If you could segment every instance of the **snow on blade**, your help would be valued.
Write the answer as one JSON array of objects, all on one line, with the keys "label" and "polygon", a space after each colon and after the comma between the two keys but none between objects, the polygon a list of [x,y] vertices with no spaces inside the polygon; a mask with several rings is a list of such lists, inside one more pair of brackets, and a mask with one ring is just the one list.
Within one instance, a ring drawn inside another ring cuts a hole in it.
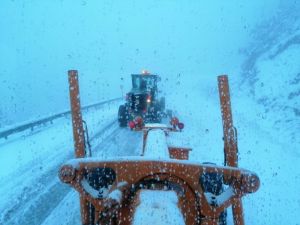
[{"label": "snow on blade", "polygon": [[108,195],[109,200],[110,199],[112,199],[118,202],[119,203],[121,203],[122,197],[122,192],[119,190],[117,189],[113,191]]},{"label": "snow on blade", "polygon": [[167,159],[169,158],[168,147],[164,131],[157,129],[159,130],[153,130],[149,131],[146,145],[145,152],[145,157],[151,157],[161,159]]},{"label": "snow on blade", "polygon": [[178,207],[178,199],[177,195],[174,191],[142,190],[139,196],[140,203],[137,207],[134,216],[133,221],[133,225],[171,225],[169,224],[176,225],[183,225],[185,224],[183,216],[180,211]]},{"label": "snow on blade", "polygon": [[168,128],[168,125],[160,123],[146,123],[145,126],[145,128],[155,128],[159,127]]},{"label": "snow on blade", "polygon": [[176,146],[181,147],[192,148],[192,147],[189,142],[188,138],[186,138],[187,134],[186,136],[185,132],[170,132],[168,135],[168,137],[167,142],[169,146]]}]

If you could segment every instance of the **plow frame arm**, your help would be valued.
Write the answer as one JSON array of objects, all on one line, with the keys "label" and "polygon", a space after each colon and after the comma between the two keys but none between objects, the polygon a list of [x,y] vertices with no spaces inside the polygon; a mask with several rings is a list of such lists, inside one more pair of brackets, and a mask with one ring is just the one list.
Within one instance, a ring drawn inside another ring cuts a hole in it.
[{"label": "plow frame arm", "polygon": [[[133,187],[139,186],[141,181],[147,181],[155,179],[161,181],[166,180],[180,186],[184,195],[179,198],[179,204],[185,218],[186,224],[217,225],[219,215],[228,207],[236,202],[240,198],[246,194],[255,192],[258,188],[260,183],[256,174],[246,170],[229,167],[220,167],[212,165],[200,164],[196,165],[192,164],[178,163],[178,161],[140,161],[134,160],[130,161],[126,160],[112,161],[90,161],[82,159],[78,159],[76,165],[67,163],[60,169],[60,179],[65,183],[69,184],[78,191],[83,198],[95,207],[98,218],[102,211],[109,210],[112,215],[117,216],[123,225],[131,224],[131,220],[127,218],[134,216],[132,214],[128,216],[128,208],[134,211],[132,204],[129,197]],[[110,168],[116,172],[116,178],[108,193],[118,191],[120,198],[118,199],[111,198],[109,194],[105,197],[97,197],[84,187],[83,182],[85,179],[85,175],[88,171],[97,168]],[[208,201],[202,188],[200,182],[195,182],[195,177],[199,177],[206,173],[212,173],[223,174],[225,182],[229,187],[220,198],[219,205],[211,205]],[[195,218],[201,217],[201,221],[199,224]]]},{"label": "plow frame arm", "polygon": [[[229,84],[227,75],[219,75],[218,78],[218,85],[220,102],[222,118],[223,129],[224,151],[224,166],[238,167],[238,156],[237,135],[237,131],[233,124],[231,104]],[[244,221],[242,201],[241,199],[237,199],[232,206],[233,215],[234,219],[234,225],[244,225]]]}]

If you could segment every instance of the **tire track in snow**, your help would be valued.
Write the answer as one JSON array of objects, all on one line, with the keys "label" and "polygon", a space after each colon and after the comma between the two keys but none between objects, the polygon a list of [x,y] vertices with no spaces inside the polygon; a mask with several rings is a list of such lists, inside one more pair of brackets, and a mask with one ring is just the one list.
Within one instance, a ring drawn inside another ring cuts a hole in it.
[{"label": "tire track in snow", "polygon": [[[0,219],[0,224],[42,224],[47,217],[51,216],[53,210],[60,205],[62,201],[72,190],[69,186],[62,184],[59,180],[57,175],[58,169],[63,162],[74,157],[72,152],[61,158],[60,155],[56,155],[57,158],[47,159],[58,161],[51,169],[42,174],[38,179],[33,181],[33,185],[29,186],[25,186],[19,198],[12,200],[3,213]],[[121,156],[138,154],[138,150],[141,143],[141,134],[125,129],[120,129],[118,126],[116,121],[113,121],[96,133],[91,139],[92,143],[95,147],[92,152],[99,157],[105,158],[118,155]],[[22,177],[19,177],[20,184],[24,178],[31,175],[32,171],[38,172],[39,168],[35,168],[22,174]],[[13,184],[17,184],[15,178]],[[95,149],[100,150],[96,153]]]},{"label": "tire track in snow", "polygon": [[[58,169],[64,161],[71,159],[74,155],[72,151],[68,154],[57,154],[46,159],[50,162],[57,162],[52,164],[50,170],[46,170],[43,174],[38,163],[24,168],[16,174],[14,174],[14,178],[8,181],[6,187],[7,192],[18,193],[18,197],[7,200],[7,203],[2,210],[0,220],[0,224],[40,224],[51,212],[52,208],[57,206],[61,200],[70,190],[67,186],[63,186],[58,179],[57,176]],[[99,138],[104,138],[119,128],[116,125],[116,120],[114,120],[95,134],[92,139],[96,141]],[[41,173],[37,179],[36,178],[30,179],[32,174]],[[20,186],[25,186],[20,190],[18,190]],[[29,178],[29,180],[24,180],[24,179]]]},{"label": "tire track in snow", "polygon": [[[117,128],[112,132],[100,143],[94,148],[99,151],[94,152],[94,156],[102,158],[106,158],[120,156],[130,156],[139,155],[142,144],[142,132],[133,132],[126,128]],[[70,191],[61,199],[60,203],[53,208],[51,213],[44,221],[41,225],[50,225],[54,224],[61,225],[80,225],[81,223],[80,219],[79,204],[79,196],[73,193],[75,192],[69,185],[65,185]]]}]

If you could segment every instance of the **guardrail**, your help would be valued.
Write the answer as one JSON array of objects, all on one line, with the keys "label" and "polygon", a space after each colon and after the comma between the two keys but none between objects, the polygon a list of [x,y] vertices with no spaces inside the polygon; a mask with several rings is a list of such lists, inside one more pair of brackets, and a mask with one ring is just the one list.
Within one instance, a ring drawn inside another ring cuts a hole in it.
[{"label": "guardrail", "polygon": [[[8,137],[9,136],[15,133],[18,133],[29,129],[32,130],[36,127],[48,123],[46,122],[51,122],[54,120],[68,115],[71,114],[71,110],[63,112],[44,118],[40,119],[36,121],[35,121],[20,125],[16,127],[12,128],[2,131],[0,131],[0,138],[4,138],[7,139]],[[115,98],[113,99],[112,99],[96,103],[92,104],[82,107],[83,112],[84,111],[87,110],[91,108],[97,108],[102,105],[105,104],[120,100],[123,98]]]}]

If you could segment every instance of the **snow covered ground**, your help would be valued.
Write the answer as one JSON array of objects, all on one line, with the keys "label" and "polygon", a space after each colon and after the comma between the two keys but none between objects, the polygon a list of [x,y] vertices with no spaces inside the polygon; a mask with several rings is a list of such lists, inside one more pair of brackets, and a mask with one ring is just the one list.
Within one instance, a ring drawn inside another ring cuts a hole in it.
[{"label": "snow covered ground", "polygon": [[[234,125],[237,127],[238,133],[239,161],[239,166],[257,173],[261,181],[260,189],[256,193],[248,195],[243,198],[244,206],[245,220],[246,224],[264,225],[265,224],[282,224],[282,220],[286,224],[300,224],[300,218],[294,216],[296,211],[300,209],[300,196],[297,191],[300,184],[300,173],[299,134],[298,130],[296,141],[287,143],[284,138],[290,134],[290,130],[281,129],[279,130],[274,127],[274,119],[266,120],[260,116],[265,114],[265,109],[254,100],[236,86],[235,79],[229,76],[231,92]],[[214,162],[221,165],[223,162],[223,150],[221,112],[220,111],[216,77],[206,79],[192,86],[193,92],[188,92],[185,96],[180,93],[168,96],[168,100],[170,107],[176,110],[185,124],[185,129],[182,135],[193,149],[191,153],[191,160],[195,160],[203,162]],[[229,215],[229,224],[233,223]],[[285,113],[280,111],[276,113]]]},{"label": "snow covered ground", "polygon": [[[62,163],[73,156],[73,150],[72,133],[70,123],[70,118],[64,118],[57,121],[52,125],[37,131],[25,137],[11,138],[6,141],[2,140],[1,147],[1,176],[0,223],[7,224],[80,224],[78,195],[66,185],[60,183],[57,177],[58,168]],[[251,170],[257,173],[261,180],[261,186],[258,192],[247,196],[243,198],[246,224],[281,224],[277,221],[287,221],[286,225],[300,223],[300,220],[291,215],[299,209],[300,198],[296,190],[300,183],[300,166],[296,163],[300,160],[295,145],[291,144],[288,148],[265,129],[264,120],[259,120],[251,114],[244,113],[256,103],[243,99],[243,104],[232,93],[232,102],[234,121],[239,133],[239,153],[240,167]],[[203,90],[199,89],[184,98],[173,96],[180,102],[181,100],[186,102],[184,110],[180,110],[180,106],[174,107],[181,119],[185,124],[185,128],[181,135],[182,140],[193,148],[190,159],[194,161],[207,162],[212,162],[222,165],[223,161],[223,150],[221,117],[217,89],[212,86],[216,86],[216,79],[205,80],[213,91],[205,94]],[[115,156],[136,155],[140,152],[142,136],[138,133],[131,132],[127,129],[120,129],[116,122],[117,102],[101,109],[87,112],[84,116],[88,124],[93,147],[93,155],[105,158]],[[228,219],[229,224],[233,224],[229,215]],[[168,100],[172,103],[172,96],[169,96]],[[240,104],[245,107],[240,111]],[[283,210],[283,206],[290,210]],[[291,171],[288,175],[285,171]],[[286,217],[287,213],[292,216]],[[198,104],[193,99],[197,99]]]},{"label": "snow covered ground", "polygon": [[[59,182],[57,175],[60,165],[65,161],[73,157],[73,139],[70,118],[62,118],[57,120],[51,125],[34,130],[31,134],[17,135],[10,137],[6,140],[1,140],[0,155],[0,184],[1,188],[0,195],[0,224],[41,224],[50,220],[49,224],[67,224],[68,220],[73,219],[79,222],[78,211],[78,205],[71,203],[77,201],[76,194],[68,187]],[[106,104],[101,108],[97,110],[90,110],[83,115],[88,125],[92,148],[92,154],[103,157],[119,155],[137,154],[138,145],[131,145],[131,143],[138,143],[139,138],[138,134],[129,132],[123,129],[119,129],[116,120],[117,109],[120,102]],[[55,210],[63,206],[67,200],[73,205],[77,206],[70,212],[75,214],[74,218],[67,213],[69,207],[64,208],[64,220],[55,213],[63,210]],[[60,223],[54,223],[55,219],[47,219],[48,216],[58,219]],[[134,140],[130,142],[125,142],[130,139]]]}]

